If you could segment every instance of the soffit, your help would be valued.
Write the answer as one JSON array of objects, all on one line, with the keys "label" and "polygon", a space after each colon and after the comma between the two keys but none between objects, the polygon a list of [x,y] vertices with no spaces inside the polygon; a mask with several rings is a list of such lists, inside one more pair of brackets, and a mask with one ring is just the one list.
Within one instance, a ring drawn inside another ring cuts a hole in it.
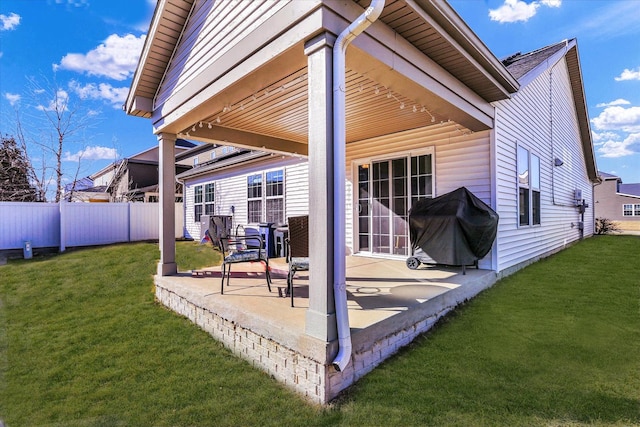
[{"label": "soffit", "polygon": [[[198,121],[181,130],[178,134],[185,138],[206,139],[207,129],[214,129],[220,127],[236,129],[255,134],[269,136],[304,144],[308,142],[308,106],[307,69],[305,67],[247,97],[240,99],[204,116]],[[432,112],[428,106],[419,104],[403,95],[392,91],[352,70],[346,70],[346,121],[347,141],[351,142],[400,131],[444,124],[451,121],[447,116]],[[459,132],[470,132],[461,126]]]},{"label": "soffit", "polygon": [[[447,3],[440,0],[388,0],[379,19],[447,71],[478,94],[488,102],[504,99],[517,90],[517,82]],[[369,5],[370,0],[357,0],[356,3],[365,8]]]},{"label": "soffit", "polygon": [[145,42],[139,63],[133,79],[131,89],[126,104],[130,114],[146,117],[150,117],[150,113],[139,110],[134,110],[132,106],[133,98],[138,97],[148,99],[153,99],[160,84],[178,43],[195,0],[159,0],[152,19],[147,36],[152,35]]}]

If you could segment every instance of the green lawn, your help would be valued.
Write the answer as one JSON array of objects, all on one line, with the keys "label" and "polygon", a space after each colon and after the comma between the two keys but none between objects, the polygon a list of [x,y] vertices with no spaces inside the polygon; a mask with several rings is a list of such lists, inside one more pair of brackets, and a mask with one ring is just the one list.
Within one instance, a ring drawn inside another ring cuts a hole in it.
[{"label": "green lawn", "polygon": [[[502,426],[595,425],[640,426],[640,237],[598,235],[504,279],[439,323],[436,327],[361,380],[328,408],[312,406],[248,363],[236,357],[194,325],[154,302],[152,278],[159,255],[156,244],[140,243],[70,251],[66,253],[12,261],[0,268],[0,419],[8,426],[136,426],[369,425]],[[179,242],[177,259],[181,270],[219,263],[216,252],[192,242]]]}]

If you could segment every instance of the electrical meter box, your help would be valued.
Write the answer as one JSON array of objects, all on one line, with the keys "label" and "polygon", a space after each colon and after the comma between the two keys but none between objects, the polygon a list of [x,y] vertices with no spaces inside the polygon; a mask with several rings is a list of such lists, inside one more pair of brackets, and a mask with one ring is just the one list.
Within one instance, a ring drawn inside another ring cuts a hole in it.
[{"label": "electrical meter box", "polygon": [[24,241],[23,244],[23,251],[24,259],[31,259],[33,255],[32,250],[32,245],[31,241]]}]

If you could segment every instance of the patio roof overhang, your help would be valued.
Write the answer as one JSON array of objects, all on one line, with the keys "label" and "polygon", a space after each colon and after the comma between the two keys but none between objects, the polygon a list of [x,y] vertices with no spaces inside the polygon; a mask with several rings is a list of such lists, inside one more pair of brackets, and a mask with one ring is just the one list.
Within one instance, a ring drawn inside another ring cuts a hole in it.
[{"label": "patio roof overhang", "polygon": [[[321,33],[337,34],[368,5],[369,0],[354,2],[292,2],[283,7],[262,27],[250,34],[214,62],[206,65],[197,75],[166,99],[159,100],[157,95],[165,77],[158,77],[160,71],[166,72],[191,11],[189,1],[165,0],[159,3],[125,108],[129,114],[152,118],[155,133],[165,132],[207,142],[214,142],[269,151],[308,155],[308,93],[306,43]],[[493,128],[493,108],[490,101],[508,98],[517,88],[517,82],[445,2],[433,0],[400,0],[388,2],[379,21],[354,41],[347,53],[346,104],[347,143],[406,130],[452,122],[473,132]]]}]

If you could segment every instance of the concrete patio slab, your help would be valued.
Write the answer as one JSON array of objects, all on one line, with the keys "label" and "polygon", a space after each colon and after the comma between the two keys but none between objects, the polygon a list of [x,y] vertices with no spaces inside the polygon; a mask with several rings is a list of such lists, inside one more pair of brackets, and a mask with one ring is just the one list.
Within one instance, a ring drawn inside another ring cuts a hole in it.
[{"label": "concrete patio slab", "polygon": [[305,334],[306,312],[308,308],[308,273],[303,271],[297,274],[294,281],[294,307],[290,307],[290,298],[279,296],[278,288],[286,289],[287,264],[284,259],[270,259],[270,269],[272,277],[272,292],[268,291],[263,265],[259,263],[235,265],[229,286],[225,286],[224,295],[220,293],[220,267],[155,278],[157,298],[173,310],[187,317],[221,341],[240,356],[244,357],[316,402],[325,403],[399,349],[427,330],[442,316],[495,282],[497,277],[492,271],[467,268],[464,275],[461,268],[424,265],[415,270],[408,269],[403,261],[350,255],[347,259],[347,281],[348,311],[353,349],[352,361],[345,372],[337,372],[330,365],[337,350],[337,342],[327,343]]}]

